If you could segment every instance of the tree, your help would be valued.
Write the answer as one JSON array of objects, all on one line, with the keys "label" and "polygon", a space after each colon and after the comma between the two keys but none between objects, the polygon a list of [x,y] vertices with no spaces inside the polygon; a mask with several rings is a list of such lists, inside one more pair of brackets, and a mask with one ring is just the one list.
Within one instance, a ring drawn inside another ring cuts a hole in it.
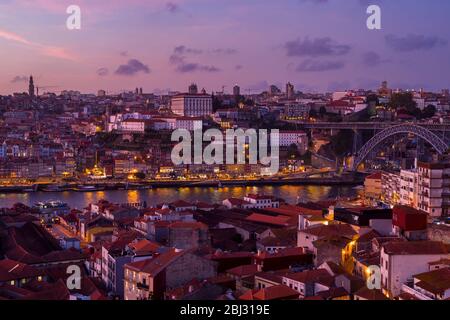
[{"label": "tree", "polygon": [[367,106],[368,104],[367,110],[368,108],[367,112],[370,118],[371,117],[376,115],[376,107],[380,104],[378,96],[375,94],[371,94],[367,96]]},{"label": "tree", "polygon": [[422,112],[421,117],[424,119],[431,118],[435,115],[436,111],[437,111],[435,106],[433,105],[428,105],[427,108],[426,106]]},{"label": "tree", "polygon": [[394,93],[391,97],[391,99],[389,105],[390,108],[395,110],[404,109],[410,114],[413,115],[418,111],[416,111],[417,107],[417,103],[414,101],[412,93],[406,92],[408,93]]},{"label": "tree", "polygon": [[352,130],[340,130],[339,133],[331,138],[331,144],[333,152],[334,153],[336,157],[341,157],[348,153],[352,151],[353,146],[353,142],[354,136]]},{"label": "tree", "polygon": [[321,106],[319,110],[319,113],[321,117],[325,116],[327,112],[326,108],[325,106]]}]

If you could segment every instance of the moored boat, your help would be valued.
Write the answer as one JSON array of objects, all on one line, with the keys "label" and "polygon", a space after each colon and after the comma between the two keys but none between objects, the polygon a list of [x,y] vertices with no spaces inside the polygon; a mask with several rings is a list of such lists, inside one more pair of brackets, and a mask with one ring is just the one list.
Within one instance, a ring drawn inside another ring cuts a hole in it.
[{"label": "moored boat", "polygon": [[73,190],[77,192],[87,192],[104,191],[105,189],[105,188],[100,186],[92,185],[80,185],[76,187]]}]

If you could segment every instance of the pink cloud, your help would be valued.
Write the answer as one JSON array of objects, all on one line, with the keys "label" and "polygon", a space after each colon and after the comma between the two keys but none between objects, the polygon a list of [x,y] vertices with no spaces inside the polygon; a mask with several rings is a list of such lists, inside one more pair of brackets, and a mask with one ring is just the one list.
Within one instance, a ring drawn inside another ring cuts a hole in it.
[{"label": "pink cloud", "polygon": [[76,60],[75,56],[69,53],[65,48],[53,46],[49,46],[31,41],[17,34],[4,30],[0,30],[0,38],[10,41],[25,45],[40,52],[44,55],[56,58],[68,60]]},{"label": "pink cloud", "polygon": [[96,1],[88,0],[76,0],[78,1],[70,0],[12,0],[9,5],[15,6],[19,5],[23,7],[42,9],[56,13],[65,11],[69,5],[77,4],[82,10],[85,9],[90,12],[108,12],[131,6],[142,6],[148,8],[162,9],[167,7],[168,1],[174,5],[178,5],[189,0],[186,0],[128,0],[94,0]]},{"label": "pink cloud", "polygon": [[0,30],[0,38],[2,38],[8,40],[17,42],[28,45],[32,45],[32,43],[23,37],[19,35],[3,30]]}]

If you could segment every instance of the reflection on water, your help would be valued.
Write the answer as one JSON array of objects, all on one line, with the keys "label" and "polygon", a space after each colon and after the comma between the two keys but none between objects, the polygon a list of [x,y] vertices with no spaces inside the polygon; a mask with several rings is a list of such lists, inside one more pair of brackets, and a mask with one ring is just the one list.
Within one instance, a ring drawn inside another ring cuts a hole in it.
[{"label": "reflection on water", "polygon": [[351,187],[307,186],[263,186],[259,187],[253,186],[251,187],[238,187],[210,188],[196,187],[198,188],[162,188],[147,190],[131,190],[127,191],[123,190],[88,192],[83,193],[79,192],[46,193],[42,192],[23,194],[0,194],[0,207],[10,207],[14,204],[20,202],[30,206],[40,201],[55,200],[60,200],[69,204],[70,207],[80,209],[85,207],[89,204],[104,199],[117,203],[134,203],[146,201],[149,206],[159,204],[172,202],[180,199],[188,201],[202,201],[210,203],[218,203],[227,198],[232,197],[241,198],[250,193],[255,193],[271,195],[284,199],[288,202],[294,204],[298,202],[317,201],[339,197],[352,197],[357,195],[357,191]]}]

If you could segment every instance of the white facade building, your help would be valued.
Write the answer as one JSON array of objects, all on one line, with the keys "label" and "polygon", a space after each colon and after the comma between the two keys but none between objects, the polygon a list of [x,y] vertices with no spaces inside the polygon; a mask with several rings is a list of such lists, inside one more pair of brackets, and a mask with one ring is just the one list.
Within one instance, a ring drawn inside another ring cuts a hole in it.
[{"label": "white facade building", "polygon": [[417,209],[418,203],[418,175],[417,171],[413,170],[402,170],[400,173],[400,204],[409,206]]},{"label": "white facade building", "polygon": [[124,132],[139,133],[145,133],[146,123],[144,120],[131,119],[127,119],[127,120],[122,121],[120,125],[120,131]]},{"label": "white facade building", "polygon": [[448,216],[450,204],[450,163],[436,163],[432,164],[428,163],[418,163],[418,209],[427,212],[430,216],[435,217]]},{"label": "white facade building", "polygon": [[176,114],[181,116],[194,117],[202,117],[211,115],[213,113],[212,100],[212,96],[205,94],[183,94],[172,97],[171,102],[171,108],[172,112]]},{"label": "white facade building", "polygon": [[308,145],[308,138],[306,133],[302,131],[280,131],[279,134],[279,146],[282,147],[288,147],[294,144],[298,146],[301,150],[306,150],[306,149]]},{"label": "white facade building", "polygon": [[380,255],[381,279],[381,284],[383,293],[391,298],[397,296],[401,293],[403,284],[411,281],[414,275],[429,271],[429,263],[450,257],[448,248],[443,242],[425,241],[409,241],[407,242],[391,242],[382,246]]},{"label": "white facade building", "polygon": [[258,195],[250,194],[244,197],[244,201],[248,202],[253,205],[253,208],[261,209],[268,208],[279,208],[279,201],[270,196]]}]

